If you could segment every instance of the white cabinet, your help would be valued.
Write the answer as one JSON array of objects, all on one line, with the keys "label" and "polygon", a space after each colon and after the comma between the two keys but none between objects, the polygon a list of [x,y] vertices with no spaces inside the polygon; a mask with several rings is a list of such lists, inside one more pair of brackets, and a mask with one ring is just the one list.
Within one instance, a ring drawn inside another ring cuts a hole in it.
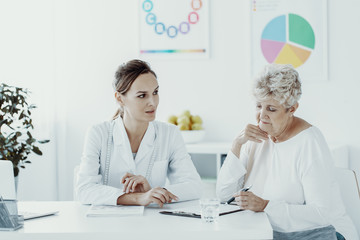
[{"label": "white cabinet", "polygon": [[[225,158],[228,152],[230,151],[232,144],[231,142],[199,142],[201,143],[187,144],[186,143],[187,150],[190,155],[192,155],[193,160],[203,161],[215,161],[211,163],[206,163],[211,165],[213,164],[215,168],[214,171],[213,178],[216,178],[222,164],[222,162]],[[199,156],[199,159],[193,155],[201,155],[203,156]],[[199,168],[198,170],[200,172],[201,172]],[[214,156],[209,156],[209,155],[213,155]]]}]

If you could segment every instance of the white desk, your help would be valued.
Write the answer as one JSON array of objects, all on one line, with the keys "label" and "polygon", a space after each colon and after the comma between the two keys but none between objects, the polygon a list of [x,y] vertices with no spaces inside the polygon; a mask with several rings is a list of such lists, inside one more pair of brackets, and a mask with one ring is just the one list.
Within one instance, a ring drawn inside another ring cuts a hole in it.
[{"label": "white desk", "polygon": [[[12,232],[0,232],[0,239],[5,240],[39,240],[46,239],[57,240],[61,239],[72,240],[72,239],[81,240],[142,239],[170,240],[179,239],[183,240],[192,239],[205,239],[209,240],[214,239],[272,239],[272,228],[265,213],[255,213],[250,211],[246,211],[220,216],[219,222],[215,224],[207,223],[202,223],[201,219],[175,216],[171,216],[159,214],[160,208],[145,208],[144,216],[118,217],[101,217],[97,218],[84,216],[89,206],[83,205],[77,202],[19,202],[19,211],[60,210],[58,215],[25,221],[24,227],[18,231]],[[192,201],[165,205],[163,209],[171,209],[183,207],[187,205],[198,204],[198,201]]]}]

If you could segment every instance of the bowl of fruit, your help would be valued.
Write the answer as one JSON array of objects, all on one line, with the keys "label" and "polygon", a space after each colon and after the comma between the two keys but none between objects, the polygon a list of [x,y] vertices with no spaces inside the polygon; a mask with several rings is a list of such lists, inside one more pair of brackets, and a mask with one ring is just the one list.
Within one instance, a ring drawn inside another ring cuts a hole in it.
[{"label": "bowl of fruit", "polygon": [[202,126],[203,121],[199,115],[191,115],[190,111],[186,110],[181,114],[177,116],[176,115],[172,115],[168,118],[168,122],[178,126],[180,130],[183,137],[185,143],[195,143],[199,142],[203,140],[205,135],[205,131]]}]

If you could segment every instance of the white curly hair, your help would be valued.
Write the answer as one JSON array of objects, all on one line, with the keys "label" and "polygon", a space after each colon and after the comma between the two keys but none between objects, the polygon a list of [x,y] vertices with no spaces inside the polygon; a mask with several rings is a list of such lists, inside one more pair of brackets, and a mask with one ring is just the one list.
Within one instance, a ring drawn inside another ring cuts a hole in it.
[{"label": "white curly hair", "polygon": [[263,70],[260,74],[255,80],[255,83],[253,89],[253,94],[255,98],[259,101],[263,101],[271,98],[277,101],[281,104],[286,108],[289,108],[299,101],[302,93],[300,80],[298,72],[289,64],[285,65],[281,64],[268,64]]}]

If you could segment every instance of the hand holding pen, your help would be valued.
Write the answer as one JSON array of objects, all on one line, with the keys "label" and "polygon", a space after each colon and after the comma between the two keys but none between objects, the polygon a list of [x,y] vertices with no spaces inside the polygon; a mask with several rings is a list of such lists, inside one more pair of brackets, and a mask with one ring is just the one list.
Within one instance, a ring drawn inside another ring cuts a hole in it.
[{"label": "hand holding pen", "polygon": [[[241,192],[245,192],[249,190],[252,186],[251,184],[249,187],[244,188],[240,190]],[[227,204],[229,204],[235,200],[235,197],[233,197],[229,199],[226,203]]]},{"label": "hand holding pen", "polygon": [[241,209],[247,210],[251,210],[255,212],[263,212],[266,207],[269,201],[270,200],[261,199],[263,198],[259,197],[252,192],[248,191],[250,189],[247,189],[247,191],[241,191],[238,193],[234,195],[237,205],[240,206]]}]

